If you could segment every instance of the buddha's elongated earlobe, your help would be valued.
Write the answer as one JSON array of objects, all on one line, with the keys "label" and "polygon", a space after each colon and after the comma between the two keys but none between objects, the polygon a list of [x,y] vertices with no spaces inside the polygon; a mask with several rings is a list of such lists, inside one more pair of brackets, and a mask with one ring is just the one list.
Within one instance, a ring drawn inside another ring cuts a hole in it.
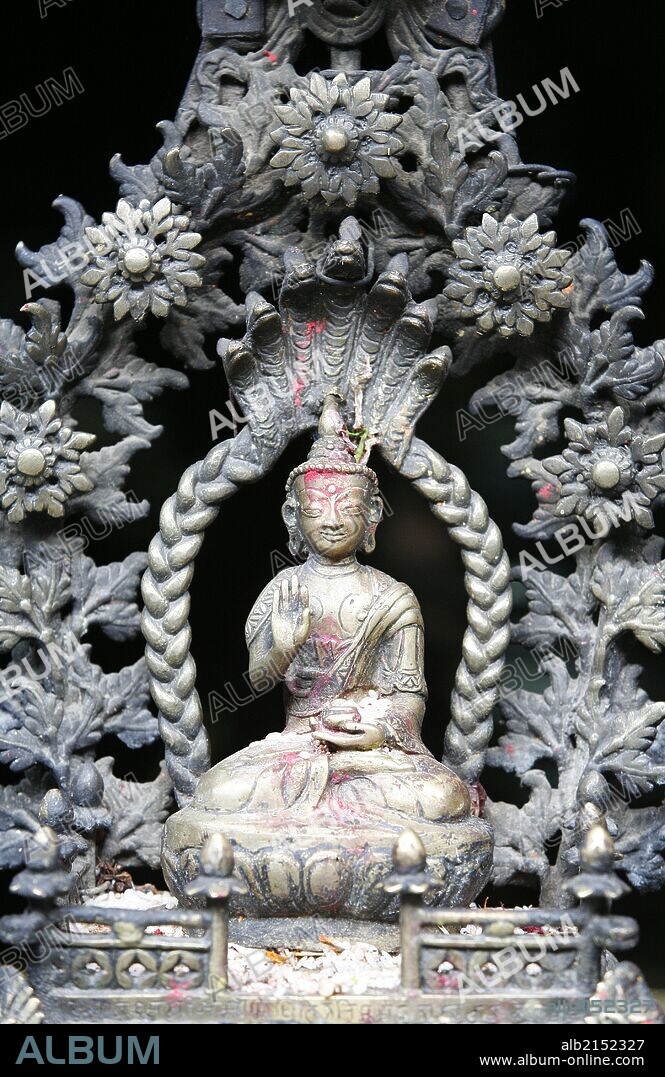
[{"label": "buddha's elongated earlobe", "polygon": [[364,541],[362,546],[363,552],[368,554],[373,552],[376,547],[376,530],[383,517],[383,511],[384,507],[382,498],[374,494],[371,499],[367,522],[367,527]]},{"label": "buddha's elongated earlobe", "polygon": [[308,550],[303,537],[297,525],[289,533],[288,547],[290,552],[297,560],[301,560],[306,557]]},{"label": "buddha's elongated earlobe", "polygon": [[289,550],[294,557],[300,559],[306,554],[307,550],[302,532],[298,521],[296,500],[292,494],[289,494],[282,508],[282,516],[288,532],[288,546]]},{"label": "buddha's elongated earlobe", "polygon": [[295,498],[290,494],[285,501],[282,507],[282,518],[290,534],[296,525],[297,513]]}]

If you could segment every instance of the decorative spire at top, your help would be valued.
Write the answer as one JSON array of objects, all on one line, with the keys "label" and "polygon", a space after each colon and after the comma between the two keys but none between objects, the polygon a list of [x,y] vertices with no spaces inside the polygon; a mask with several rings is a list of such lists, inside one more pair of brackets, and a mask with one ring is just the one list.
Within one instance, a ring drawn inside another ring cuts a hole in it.
[{"label": "decorative spire at top", "polygon": [[[364,431],[357,434],[348,432],[345,428],[340,407],[340,398],[335,394],[328,394],[325,399],[318,427],[318,434],[306,461],[291,472],[287,484],[287,492],[297,477],[309,472],[327,472],[364,475],[378,489],[378,480],[374,471],[365,465],[372,444],[366,439]],[[357,447],[354,438],[358,441]]]}]

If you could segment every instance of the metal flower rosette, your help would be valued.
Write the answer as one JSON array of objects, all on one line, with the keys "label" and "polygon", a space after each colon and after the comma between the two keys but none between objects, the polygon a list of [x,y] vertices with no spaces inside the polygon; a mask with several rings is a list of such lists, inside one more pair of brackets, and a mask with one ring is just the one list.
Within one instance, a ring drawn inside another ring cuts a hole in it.
[{"label": "metal flower rosette", "polygon": [[[35,253],[20,244],[17,259],[29,274],[64,268],[76,302],[66,325],[58,303],[46,297],[24,307],[30,328],[0,321],[1,650],[0,761],[19,777],[0,790],[0,862],[25,910],[1,919],[0,1015],[3,1022],[151,1021],[478,1022],[653,1023],[662,1017],[637,967],[619,959],[637,941],[637,924],[610,908],[630,887],[644,893],[664,885],[665,814],[657,792],[665,779],[665,707],[642,688],[640,657],[665,645],[665,564],[654,524],[665,488],[664,343],[638,348],[630,332],[652,272],[621,273],[602,224],[585,220],[586,242],[571,254],[549,228],[572,176],[547,166],[523,164],[514,137],[500,125],[489,35],[503,12],[497,0],[451,15],[445,3],[201,2],[202,46],[177,118],[159,125],[165,145],[146,166],[111,162],[119,202],[97,223],[71,198],[56,201],[65,221],[59,237]],[[311,433],[313,449],[289,479],[283,515],[297,566],[265,581],[245,629],[252,677],[270,670],[285,686],[285,716],[276,701],[275,733],[212,766],[191,648],[189,587],[203,539],[228,497],[267,476],[291,441]],[[373,552],[382,508],[371,460],[381,458],[418,491],[461,550],[469,618],[439,761],[422,744],[424,623],[415,594],[354,555]],[[143,405],[218,364],[247,422],[188,469],[164,507],[151,549],[102,565],[63,538],[63,523],[139,520],[149,508],[126,491],[132,460],[160,437]],[[536,504],[532,520],[515,531],[537,543],[566,533],[568,572],[528,557],[512,572],[498,529],[463,473],[415,434],[447,377],[507,354],[513,363],[472,396],[468,416],[496,404],[516,420],[508,475],[531,480]],[[253,996],[229,976],[230,945],[271,952],[326,946],[332,938],[400,955],[392,989]],[[97,900],[102,866],[162,868],[178,908],[111,908]],[[97,746],[111,734],[136,752],[162,737],[165,763],[153,782],[121,781]],[[509,640],[540,653],[547,687],[501,692]],[[95,628],[117,643],[144,634],[146,658],[110,674],[92,662],[89,634]],[[540,896],[537,908],[478,908],[473,902],[485,885],[527,881]],[[485,764],[518,776],[528,796],[522,806],[486,799],[481,783]],[[108,442],[99,448],[71,415],[86,397],[100,405]],[[139,328],[154,322],[177,370],[141,359]],[[385,35],[393,60],[384,69],[367,69],[377,34]],[[295,61],[314,41],[321,70],[299,75]],[[246,300],[239,305],[224,289],[231,269]],[[510,621],[515,582],[522,581],[520,616]]]}]

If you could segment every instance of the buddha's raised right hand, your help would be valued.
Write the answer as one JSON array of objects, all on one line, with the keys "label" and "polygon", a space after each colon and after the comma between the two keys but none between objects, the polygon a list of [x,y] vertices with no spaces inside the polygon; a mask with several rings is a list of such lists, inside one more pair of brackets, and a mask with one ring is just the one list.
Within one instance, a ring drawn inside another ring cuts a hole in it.
[{"label": "buddha's raised right hand", "polygon": [[274,657],[289,665],[306,640],[310,629],[311,617],[308,588],[300,584],[299,578],[295,574],[289,579],[284,579],[274,592],[271,624],[272,638],[272,649]]}]

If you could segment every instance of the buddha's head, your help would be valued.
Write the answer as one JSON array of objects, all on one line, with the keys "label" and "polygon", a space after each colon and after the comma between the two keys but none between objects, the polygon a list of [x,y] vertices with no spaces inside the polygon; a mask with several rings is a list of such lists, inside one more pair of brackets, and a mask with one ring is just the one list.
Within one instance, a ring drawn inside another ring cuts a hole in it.
[{"label": "buddha's head", "polygon": [[353,446],[343,435],[343,426],[336,398],[327,397],[319,426],[319,435],[306,462],[292,472],[287,483],[287,497],[282,514],[289,532],[289,547],[294,556],[301,557],[311,552],[332,562],[340,561],[360,551],[368,553],[375,548],[375,533],[382,516],[383,504],[378,492],[378,478],[370,468],[356,460]]}]

